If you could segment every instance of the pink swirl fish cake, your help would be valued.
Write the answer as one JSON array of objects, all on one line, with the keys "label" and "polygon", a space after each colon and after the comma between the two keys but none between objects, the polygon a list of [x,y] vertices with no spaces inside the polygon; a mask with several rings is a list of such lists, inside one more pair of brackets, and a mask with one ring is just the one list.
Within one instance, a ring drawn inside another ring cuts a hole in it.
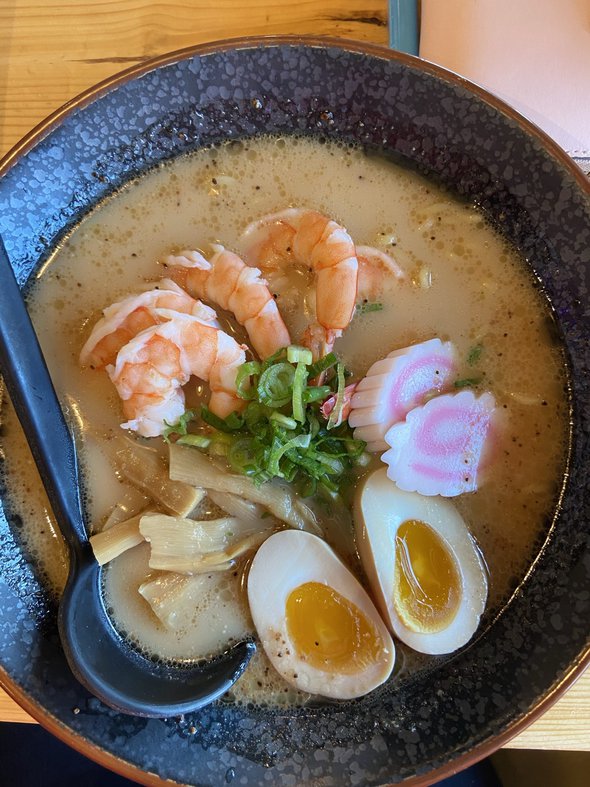
[{"label": "pink swirl fish cake", "polygon": [[409,412],[404,422],[395,424],[385,435],[385,440],[391,448],[382,455],[382,459],[388,466],[387,475],[401,490],[414,491],[427,496],[440,495],[444,497],[454,497],[477,489],[486,454],[490,446],[494,422],[497,417],[494,398],[490,392],[477,397],[471,390],[439,396]]},{"label": "pink swirl fish cake", "polygon": [[367,442],[367,450],[376,452],[387,449],[386,434],[392,425],[405,419],[408,412],[418,405],[422,405],[429,394],[443,392],[447,390],[458,369],[455,347],[451,342],[442,342],[438,337],[394,351],[371,366],[366,375],[357,386],[351,398],[351,410],[348,421],[355,430],[354,437]]}]

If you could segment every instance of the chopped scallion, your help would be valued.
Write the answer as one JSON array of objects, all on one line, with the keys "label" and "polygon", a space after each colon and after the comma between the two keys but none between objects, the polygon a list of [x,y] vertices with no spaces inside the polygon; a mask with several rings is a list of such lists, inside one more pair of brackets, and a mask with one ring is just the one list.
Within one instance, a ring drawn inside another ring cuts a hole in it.
[{"label": "chopped scallion", "polygon": [[482,381],[481,378],[465,378],[463,379],[457,380],[453,383],[455,388],[461,388],[475,386],[479,384]]},{"label": "chopped scallion", "polygon": [[270,416],[270,421],[277,423],[284,428],[291,430],[297,428],[297,420],[296,420],[277,411],[274,411]]},{"label": "chopped scallion", "polygon": [[296,345],[292,345],[287,348],[287,360],[293,364],[302,363],[308,366],[312,364],[313,358],[311,350]]},{"label": "chopped scallion", "polygon": [[305,423],[305,408],[303,400],[303,392],[306,386],[307,378],[307,368],[305,362],[298,362],[296,368],[293,380],[292,393],[292,404],[293,418],[300,423]]},{"label": "chopped scallion", "polygon": [[310,379],[315,379],[318,375],[334,366],[338,363],[338,359],[335,353],[331,352],[314,363],[308,368],[308,375]]},{"label": "chopped scallion", "polygon": [[[221,418],[203,405],[201,409],[201,421],[212,427],[210,435],[186,434],[188,424],[194,414],[188,411],[171,430],[186,445],[206,449],[212,455],[224,457],[234,471],[250,477],[257,486],[275,477],[294,483],[304,496],[321,492],[332,497],[338,494],[341,485],[346,483],[347,473],[359,463],[365,449],[365,442],[353,438],[351,429],[345,421],[341,423],[346,370],[333,353],[315,364],[308,365],[310,358],[305,348],[289,347],[262,362],[248,362],[238,369],[237,385],[240,395],[247,400],[243,412]],[[321,403],[331,396],[335,396],[337,403],[334,416],[327,424],[321,412]],[[317,386],[307,384],[311,374],[321,374],[334,366],[336,370],[329,378],[329,384]]]},{"label": "chopped scallion", "polygon": [[260,402],[270,407],[277,408],[281,407],[288,403],[292,398],[292,394],[291,390],[295,374],[295,370],[292,365],[286,362],[280,362],[268,367],[261,373],[257,387],[258,397]]},{"label": "chopped scallion", "polygon": [[328,492],[333,493],[338,493],[338,485],[332,480],[327,477],[329,476],[323,476],[320,480],[320,485],[325,488]]},{"label": "chopped scallion", "polygon": [[279,466],[279,461],[284,454],[291,449],[298,448],[308,448],[312,439],[309,434],[302,434],[294,437],[289,440],[284,445],[279,445],[275,437],[269,459],[268,468],[273,476],[285,477]]},{"label": "chopped scallion", "polygon": [[177,442],[182,445],[188,445],[192,447],[202,448],[204,449],[208,448],[211,443],[211,438],[203,435],[193,434],[188,434],[180,437]]},{"label": "chopped scallion", "polygon": [[229,463],[236,472],[242,472],[244,468],[255,466],[257,458],[257,448],[255,442],[252,438],[245,437],[234,440],[229,446],[227,455]]},{"label": "chopped scallion", "polygon": [[342,418],[342,411],[344,403],[344,393],[345,383],[344,368],[343,364],[339,363],[337,365],[337,384],[336,401],[332,410],[330,413],[327,426],[328,429],[332,429],[335,427],[340,425]]},{"label": "chopped scallion", "polygon": [[201,417],[206,423],[223,432],[230,433],[236,431],[242,427],[243,423],[243,418],[235,412],[230,413],[226,418],[222,418],[211,412],[208,407],[202,404],[201,411]]},{"label": "chopped scallion", "polygon": [[477,344],[470,349],[467,357],[467,361],[468,365],[475,365],[479,360],[482,354],[483,350],[483,344]]},{"label": "chopped scallion", "polygon": [[304,403],[308,403],[320,401],[324,401],[332,392],[330,386],[326,385],[320,386],[309,386],[302,392],[302,398]]},{"label": "chopped scallion", "polygon": [[356,309],[358,314],[363,314],[380,311],[384,308],[382,303],[376,302],[366,302],[368,303],[357,304]]},{"label": "chopped scallion", "polygon": [[257,362],[253,361],[242,364],[238,370],[236,378],[236,385],[238,396],[243,399],[250,400],[256,398],[256,384],[251,382],[251,377],[257,377],[261,371],[261,365]]},{"label": "chopped scallion", "polygon": [[208,447],[208,452],[213,455],[222,456],[227,456],[232,442],[230,435],[226,433],[219,432],[213,436],[212,436],[210,444]]},{"label": "chopped scallion", "polygon": [[186,410],[180,417],[178,422],[174,424],[169,424],[165,421],[166,428],[162,435],[166,442],[170,442],[170,436],[175,434],[182,436],[186,435],[188,430],[188,424],[195,418],[196,412],[193,410]]}]

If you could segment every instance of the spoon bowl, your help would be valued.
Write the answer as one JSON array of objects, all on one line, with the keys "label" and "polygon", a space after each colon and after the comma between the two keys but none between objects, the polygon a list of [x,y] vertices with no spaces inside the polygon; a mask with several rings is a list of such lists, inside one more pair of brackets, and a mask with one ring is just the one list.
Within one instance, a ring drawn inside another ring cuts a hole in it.
[{"label": "spoon bowl", "polygon": [[118,635],[111,624],[103,604],[100,589],[101,571],[89,545],[80,555],[80,561],[76,570],[71,572],[59,608],[58,623],[61,640],[69,664],[76,678],[94,694],[114,709],[135,715],[169,717],[196,710],[212,702],[226,692],[242,673],[255,648],[253,642],[241,642],[225,654],[200,666],[171,666],[153,661],[136,650]]},{"label": "spoon bowl", "polygon": [[115,710],[133,715],[156,717],[171,717],[202,708],[224,694],[242,674],[256,648],[252,641],[240,642],[220,656],[204,663],[184,666],[168,665],[153,661],[139,652],[116,632],[106,612],[101,594],[101,568],[94,557],[85,527],[80,495],[80,482],[74,441],[66,423],[36,336],[3,244],[0,240],[0,371],[26,436],[58,524],[68,546],[70,565],[67,583],[59,605],[58,623],[61,642],[70,667],[75,676],[91,693]]}]

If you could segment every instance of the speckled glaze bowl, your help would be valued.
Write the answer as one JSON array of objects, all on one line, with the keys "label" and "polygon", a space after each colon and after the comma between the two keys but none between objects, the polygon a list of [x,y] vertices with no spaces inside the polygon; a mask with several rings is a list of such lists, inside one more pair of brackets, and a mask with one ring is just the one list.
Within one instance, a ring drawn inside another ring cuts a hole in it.
[{"label": "speckled glaze bowl", "polygon": [[434,670],[399,682],[396,692],[378,691],[360,701],[272,713],[220,704],[184,719],[152,720],[119,716],[86,693],[69,673],[57,639],[54,606],[19,544],[19,521],[10,516],[7,504],[0,519],[0,681],[12,696],[53,733],[90,757],[138,781],[153,784],[165,779],[193,785],[374,785],[389,783],[427,784],[490,753],[542,712],[582,669],[589,657],[590,605],[590,496],[589,492],[590,328],[588,289],[590,274],[590,190],[584,176],[548,138],[496,99],[442,69],[384,49],[353,43],[291,38],[225,42],[176,53],[131,70],[82,95],[35,130],[0,163],[0,228],[20,282],[24,285],[54,246],[97,202],[146,169],[206,144],[263,133],[302,133],[342,139],[401,157],[481,206],[523,252],[553,305],[570,366],[571,442],[567,483],[536,560],[505,608],[465,650],[440,661]]}]

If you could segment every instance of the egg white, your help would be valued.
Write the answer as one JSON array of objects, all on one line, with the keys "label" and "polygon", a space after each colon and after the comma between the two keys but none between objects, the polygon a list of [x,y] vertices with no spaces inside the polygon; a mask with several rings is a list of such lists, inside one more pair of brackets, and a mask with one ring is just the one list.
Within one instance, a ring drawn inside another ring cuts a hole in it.
[{"label": "egg white", "polygon": [[[336,699],[350,699],[362,696],[383,683],[392,672],[395,656],[394,644],[387,629],[369,596],[328,545],[320,538],[302,531],[286,530],[275,534],[265,541],[258,551],[251,566],[248,579],[248,596],[252,617],[264,650],[275,668],[287,682],[303,691]],[[286,604],[291,591],[307,582],[318,582],[328,586],[357,606],[362,613],[373,623],[384,645],[381,659],[352,674],[339,674],[319,669],[306,662],[296,650],[289,636],[286,621]]]},{"label": "egg white", "polygon": [[[427,497],[414,492],[401,491],[388,477],[384,467],[368,477],[358,492],[355,503],[355,529],[359,553],[373,593],[382,614],[395,636],[415,650],[432,655],[450,653],[467,643],[476,631],[487,600],[487,574],[485,564],[464,520],[448,500],[438,497]],[[461,584],[460,602],[455,616],[446,628],[437,632],[418,632],[411,629],[400,619],[394,604],[396,533],[401,524],[409,520],[417,520],[428,524],[441,538],[448,551],[452,554],[459,572]]]}]

